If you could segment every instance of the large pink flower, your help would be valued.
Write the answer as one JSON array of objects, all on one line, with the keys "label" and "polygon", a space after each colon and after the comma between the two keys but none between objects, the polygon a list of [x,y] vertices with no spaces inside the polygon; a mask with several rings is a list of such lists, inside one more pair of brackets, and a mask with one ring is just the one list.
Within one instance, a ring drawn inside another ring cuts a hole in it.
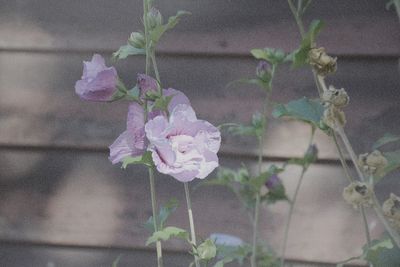
[{"label": "large pink flower", "polygon": [[149,150],[152,151],[152,158],[159,172],[170,175],[182,182],[187,182],[197,178],[203,179],[213,171],[218,165],[218,160],[217,153],[220,146],[221,138],[219,130],[207,121],[197,119],[194,111],[189,104],[178,104],[172,110],[169,120],[164,116],[160,115],[146,123],[145,128],[146,136],[150,143]]},{"label": "large pink flower", "polygon": [[85,100],[94,101],[108,101],[112,100],[114,93],[118,92],[117,86],[118,78],[117,73],[114,67],[106,67],[104,59],[100,54],[94,54],[90,62],[84,61],[84,65],[83,74],[80,81],[79,79],[75,85],[75,92],[79,95],[81,99]]}]

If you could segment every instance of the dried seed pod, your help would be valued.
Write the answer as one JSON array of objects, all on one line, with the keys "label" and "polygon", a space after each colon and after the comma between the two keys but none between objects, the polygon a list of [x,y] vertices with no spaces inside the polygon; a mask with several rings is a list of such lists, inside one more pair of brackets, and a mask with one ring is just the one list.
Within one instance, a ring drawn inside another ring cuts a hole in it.
[{"label": "dried seed pod", "polygon": [[338,89],[337,89],[331,85],[328,90],[324,91],[322,96],[322,100],[333,105],[338,108],[342,108],[348,105],[350,99],[347,93],[344,88]]},{"label": "dried seed pod", "polygon": [[394,194],[392,193],[391,192],[389,199],[388,199],[383,203],[382,207],[384,214],[389,220],[393,225],[400,229],[400,198]]},{"label": "dried seed pod", "polygon": [[356,181],[352,183],[343,190],[343,197],[345,201],[352,205],[355,209],[356,208],[361,205],[366,206],[370,206],[373,204],[372,200],[373,192],[371,186],[365,183]]},{"label": "dried seed pod", "polygon": [[374,151],[370,153],[360,154],[359,157],[358,162],[360,166],[367,174],[372,175],[377,175],[379,176],[383,174],[388,164],[388,163],[387,159],[383,156],[381,152],[377,150],[374,150]]},{"label": "dried seed pod", "polygon": [[328,105],[325,110],[323,114],[322,122],[329,126],[330,128],[335,129],[338,125],[344,126],[346,122],[345,113],[339,109],[338,109],[333,105]]},{"label": "dried seed pod", "polygon": [[315,69],[318,74],[318,75],[325,76],[330,73],[334,73],[336,71],[337,67],[337,59],[336,57],[334,58],[326,54],[325,49],[322,47],[318,48],[312,48],[309,52],[308,56],[309,64]]}]

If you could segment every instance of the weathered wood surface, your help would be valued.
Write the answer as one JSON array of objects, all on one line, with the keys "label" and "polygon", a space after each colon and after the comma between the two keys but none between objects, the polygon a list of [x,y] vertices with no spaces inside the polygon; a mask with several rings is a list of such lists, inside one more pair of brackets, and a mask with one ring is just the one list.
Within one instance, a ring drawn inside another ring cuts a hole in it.
[{"label": "weathered wood surface", "polygon": [[[0,244],[0,255],[2,266],[13,267],[21,267],[25,266],[34,267],[110,267],[113,262],[120,256],[118,267],[147,267],[154,266],[154,260],[156,257],[155,251],[143,250],[117,249],[84,247],[50,246],[25,243],[23,245],[14,243],[12,244],[4,242]],[[192,258],[189,254],[164,251],[164,266],[169,267],[187,267],[192,260]],[[286,261],[285,267],[334,267],[335,265],[326,263],[316,262]],[[230,263],[225,266],[238,267],[239,265]],[[349,267],[352,265],[345,265]]]},{"label": "weathered wood surface", "polygon": [[[82,147],[97,149],[106,149],[125,128],[127,102],[107,104],[82,102],[74,93],[74,83],[80,77],[82,69],[81,60],[91,58],[90,54],[4,53],[0,54],[0,122],[2,126],[0,133],[0,144],[23,146],[23,145]],[[240,77],[253,77],[256,61],[249,58],[168,57],[164,56],[159,59],[162,80],[165,87],[172,86],[185,92],[190,98],[198,116],[215,124],[227,122],[248,122],[253,112],[260,108],[263,94],[258,88],[245,85],[236,85],[226,89],[228,83]],[[351,104],[345,109],[348,123],[346,128],[357,152],[367,152],[374,141],[386,132],[399,133],[400,130],[395,122],[399,120],[400,81],[396,59],[345,59],[339,59],[339,68],[337,74],[329,79],[338,88],[345,87],[351,98]],[[272,120],[269,129],[265,146],[265,155],[273,157],[301,156],[306,146],[310,129],[307,125],[297,122],[290,123]],[[284,103],[303,96],[316,97],[316,91],[312,76],[308,69],[290,70],[288,66],[283,66],[278,72],[274,87],[273,100]],[[222,151],[242,155],[255,155],[257,148],[254,138],[242,138],[225,136]],[[128,86],[134,86],[137,72],[141,72],[143,68],[143,59],[132,59],[118,64],[119,75],[125,80]],[[318,132],[316,140],[321,152],[320,157],[326,159],[337,159],[337,153],[329,138]]]},{"label": "weathered wood surface", "polygon": [[[82,73],[82,59],[88,60],[95,51],[109,54],[125,42],[130,32],[140,28],[141,1],[50,1],[12,1],[0,0],[0,196],[0,240],[9,240],[10,244],[0,244],[0,265],[10,267],[19,266],[75,266],[109,266],[119,252],[108,248],[137,249],[122,260],[122,266],[139,261],[142,267],[152,266],[153,254],[143,250],[146,234],[141,224],[151,213],[146,175],[143,169],[130,169],[125,172],[107,161],[107,147],[124,129],[127,103],[102,104],[82,102],[75,96],[73,86]],[[249,121],[252,113],[260,107],[262,92],[250,86],[224,87],[234,79],[253,76],[256,62],[247,55],[250,49],[256,47],[279,47],[289,51],[297,46],[299,35],[285,1],[216,1],[212,0],[192,1],[158,1],[158,6],[167,17],[179,9],[189,10],[194,14],[184,19],[160,44],[159,62],[163,84],[182,90],[189,96],[199,116],[213,123]],[[357,152],[368,151],[372,143],[385,132],[398,133],[400,86],[398,58],[400,54],[400,28],[394,11],[385,11],[383,1],[320,0],[314,2],[306,16],[307,23],[313,18],[324,19],[326,27],[317,41],[332,53],[340,55],[338,73],[328,80],[338,87],[345,87],[351,97],[351,104],[346,109],[348,124],[346,128]],[[341,191],[347,183],[338,164],[317,164],[311,168],[302,188],[293,221],[287,257],[304,260],[334,262],[358,254],[365,239],[360,216],[341,200]],[[197,228],[200,236],[206,237],[212,232],[223,232],[237,235],[248,241],[250,237],[250,226],[233,195],[224,189],[199,187],[193,194]],[[308,127],[300,123],[271,121],[264,151],[265,156],[276,159],[303,155],[308,139]],[[309,69],[294,70],[284,67],[278,71],[273,99],[282,102],[305,96],[317,96]],[[252,167],[257,146],[252,139],[224,136],[221,165],[237,166],[243,161]],[[262,212],[262,235],[276,250],[280,249],[287,206],[282,203]],[[169,223],[187,228],[182,185],[169,177],[159,176],[156,181],[161,204],[174,194],[182,205]],[[132,87],[137,74],[144,70],[143,59],[137,58],[117,63],[119,75]],[[321,158],[328,162],[337,162],[336,150],[326,136],[318,132],[316,139]],[[173,252],[187,249],[181,243],[173,241],[165,245],[170,252],[167,266],[179,267],[178,259],[189,258]],[[377,186],[380,200],[385,199],[389,191],[400,192],[398,180],[394,175]],[[292,194],[299,170],[293,167],[283,178]],[[369,224],[375,238],[383,229],[372,215]],[[16,245],[42,243],[44,247]],[[69,248],[59,250],[61,244]]]},{"label": "weathered wood surface", "polygon": [[[141,29],[140,21],[142,9],[141,1],[136,1],[100,2],[95,0],[79,1],[54,1],[50,0],[38,1],[31,0],[19,1],[1,0],[0,5],[0,49],[45,50],[114,50],[125,42],[130,32]],[[173,14],[179,9],[191,11],[192,15],[184,19],[161,43],[160,50],[168,53],[247,54],[250,49],[256,47],[279,47],[288,50],[295,48],[299,37],[298,31],[291,15],[286,1],[276,1],[252,0],[250,4],[245,0],[228,1],[204,0],[200,2],[192,1],[174,0],[170,1],[158,1],[156,4],[166,17]],[[318,40],[333,53],[353,55],[400,55],[400,33],[395,12],[385,10],[385,2],[380,0],[358,1],[339,0],[333,1],[322,0],[313,2],[306,16],[307,23],[314,18],[326,20],[326,29]]]},{"label": "weathered wood surface", "polygon": [[[25,152],[2,151],[0,155],[1,161],[6,162],[7,170],[2,163],[0,171],[0,216],[1,220],[0,239],[41,242],[49,244],[82,245],[109,247],[142,248],[148,234],[141,225],[151,214],[148,183],[145,168],[129,168],[125,171],[116,166],[111,166],[104,153],[60,152]],[[293,219],[287,256],[290,258],[311,261],[333,262],[359,254],[361,246],[364,242],[364,232],[360,215],[340,198],[343,187],[347,184],[339,165],[317,165],[311,167],[307,174],[300,192]],[[245,240],[250,240],[251,228],[246,215],[232,193],[221,187],[198,187],[192,194],[194,211],[197,231],[199,236],[205,238],[214,232],[233,234]],[[288,207],[286,203],[279,203],[267,209],[263,208],[261,219],[261,236],[278,251],[282,241],[284,224]],[[160,203],[165,203],[170,197],[176,197],[181,204],[168,224],[188,228],[184,197],[183,185],[170,177],[157,176],[156,187]],[[292,196],[300,171],[298,167],[291,167],[282,177],[287,187],[288,194]],[[393,191],[400,190],[396,177],[384,181],[377,190],[380,198],[387,198],[388,187]],[[373,215],[369,219],[373,237],[377,237],[383,230]],[[179,240],[165,243],[165,248],[179,251],[187,249]],[[242,163],[238,160],[222,158],[220,163],[224,166],[237,167]],[[251,169],[255,168],[253,161],[244,161]]]}]

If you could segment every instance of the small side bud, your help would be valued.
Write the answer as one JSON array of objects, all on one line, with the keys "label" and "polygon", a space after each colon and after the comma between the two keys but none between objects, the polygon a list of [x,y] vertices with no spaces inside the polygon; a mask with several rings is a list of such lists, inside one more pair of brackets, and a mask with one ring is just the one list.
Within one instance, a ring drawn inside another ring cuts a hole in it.
[{"label": "small side bud", "polygon": [[318,74],[322,76],[326,76],[328,74],[336,72],[337,66],[337,58],[334,58],[326,54],[325,49],[322,47],[318,48],[313,48],[309,51],[308,58],[309,64],[315,69]]},{"label": "small side bud", "polygon": [[141,49],[145,48],[145,38],[143,34],[139,32],[132,32],[128,40],[128,43],[132,46],[136,48]]},{"label": "small side bud", "polygon": [[257,64],[256,73],[257,77],[262,80],[266,82],[269,82],[271,79],[271,65],[266,61],[260,61],[258,65]]},{"label": "small side bud", "polygon": [[324,123],[331,128],[334,129],[339,125],[344,126],[346,122],[346,120],[345,113],[339,109],[338,109],[333,105],[329,105],[324,111],[322,121]]},{"label": "small side bud", "polygon": [[358,162],[360,166],[367,174],[372,175],[379,175],[383,174],[384,171],[388,164],[388,163],[387,159],[383,156],[381,152],[377,150],[374,151],[370,153],[360,154],[359,157]]},{"label": "small side bud", "polygon": [[343,193],[343,197],[347,203],[351,204],[355,209],[359,206],[362,205],[367,207],[372,205],[373,203],[372,199],[373,193],[371,186],[365,183],[359,182],[358,181],[352,183],[348,186],[344,188]]},{"label": "small side bud", "polygon": [[348,105],[350,99],[347,93],[344,88],[340,89],[337,89],[331,85],[330,85],[328,90],[324,91],[322,96],[322,100],[333,105],[338,108],[342,108]]},{"label": "small side bud", "polygon": [[153,7],[152,7],[148,13],[147,14],[148,24],[151,30],[157,27],[158,26],[162,25],[163,21],[162,15],[161,14],[159,10]]},{"label": "small side bud", "polygon": [[388,199],[383,203],[382,207],[384,214],[389,220],[393,225],[400,229],[400,198],[394,194],[392,193],[391,192],[389,199]]},{"label": "small side bud", "polygon": [[274,174],[266,181],[265,185],[269,191],[273,190],[272,191],[282,186],[282,182],[280,178],[275,174]]}]

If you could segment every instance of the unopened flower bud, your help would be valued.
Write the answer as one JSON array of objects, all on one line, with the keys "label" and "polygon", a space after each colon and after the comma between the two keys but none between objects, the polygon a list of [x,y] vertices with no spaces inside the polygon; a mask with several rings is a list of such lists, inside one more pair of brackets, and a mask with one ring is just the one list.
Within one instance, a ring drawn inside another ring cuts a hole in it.
[{"label": "unopened flower bud", "polygon": [[265,186],[270,190],[274,190],[281,186],[282,186],[282,182],[280,178],[275,174],[274,174],[266,181]]},{"label": "unopened flower bud", "polygon": [[390,222],[398,228],[400,229],[400,198],[394,194],[392,193],[391,192],[390,197],[390,198],[385,201],[382,206],[383,211],[385,216],[389,219]]},{"label": "unopened flower bud", "polygon": [[161,14],[159,10],[153,7],[152,7],[148,13],[147,14],[148,24],[151,30],[157,27],[158,26],[162,25],[163,21],[162,15]]},{"label": "unopened flower bud", "polygon": [[128,38],[128,43],[132,46],[136,48],[141,49],[145,48],[145,39],[142,33],[138,32],[132,32],[129,39]]},{"label": "unopened flower bud", "polygon": [[331,128],[334,129],[339,125],[344,126],[346,122],[346,120],[344,112],[338,109],[333,105],[329,105],[324,111],[322,121],[324,123]]},{"label": "unopened flower bud", "polygon": [[337,62],[337,58],[334,58],[326,54],[325,50],[322,46],[321,48],[312,48],[309,52],[308,56],[310,65],[316,70],[319,75],[324,76],[325,76],[330,73],[334,73],[336,71],[337,65],[336,60]]},{"label": "unopened flower bud", "polygon": [[344,88],[340,89],[335,88],[331,85],[328,90],[324,91],[322,96],[322,100],[325,102],[332,104],[336,107],[338,108],[342,108],[349,104],[349,97],[347,93]]},{"label": "unopened flower bud", "polygon": [[370,185],[360,182],[357,181],[352,183],[348,186],[344,188],[343,193],[343,197],[345,201],[352,205],[355,209],[356,208],[361,205],[366,206],[370,206],[373,204],[372,200],[373,192]]},{"label": "unopened flower bud", "polygon": [[137,79],[137,85],[139,89],[140,94],[140,98],[143,100],[153,94],[153,95],[158,93],[159,89],[159,86],[157,81],[153,78],[147,75],[143,74],[138,74]]},{"label": "unopened flower bud", "polygon": [[256,73],[257,77],[264,81],[270,81],[271,77],[271,68],[270,64],[266,61],[260,61],[258,65],[257,64]]},{"label": "unopened flower bud", "polygon": [[384,173],[385,168],[387,167],[388,163],[387,159],[383,156],[381,152],[377,150],[376,150],[371,153],[367,153],[359,155],[358,163],[363,170],[370,175],[377,175],[379,176]]}]

